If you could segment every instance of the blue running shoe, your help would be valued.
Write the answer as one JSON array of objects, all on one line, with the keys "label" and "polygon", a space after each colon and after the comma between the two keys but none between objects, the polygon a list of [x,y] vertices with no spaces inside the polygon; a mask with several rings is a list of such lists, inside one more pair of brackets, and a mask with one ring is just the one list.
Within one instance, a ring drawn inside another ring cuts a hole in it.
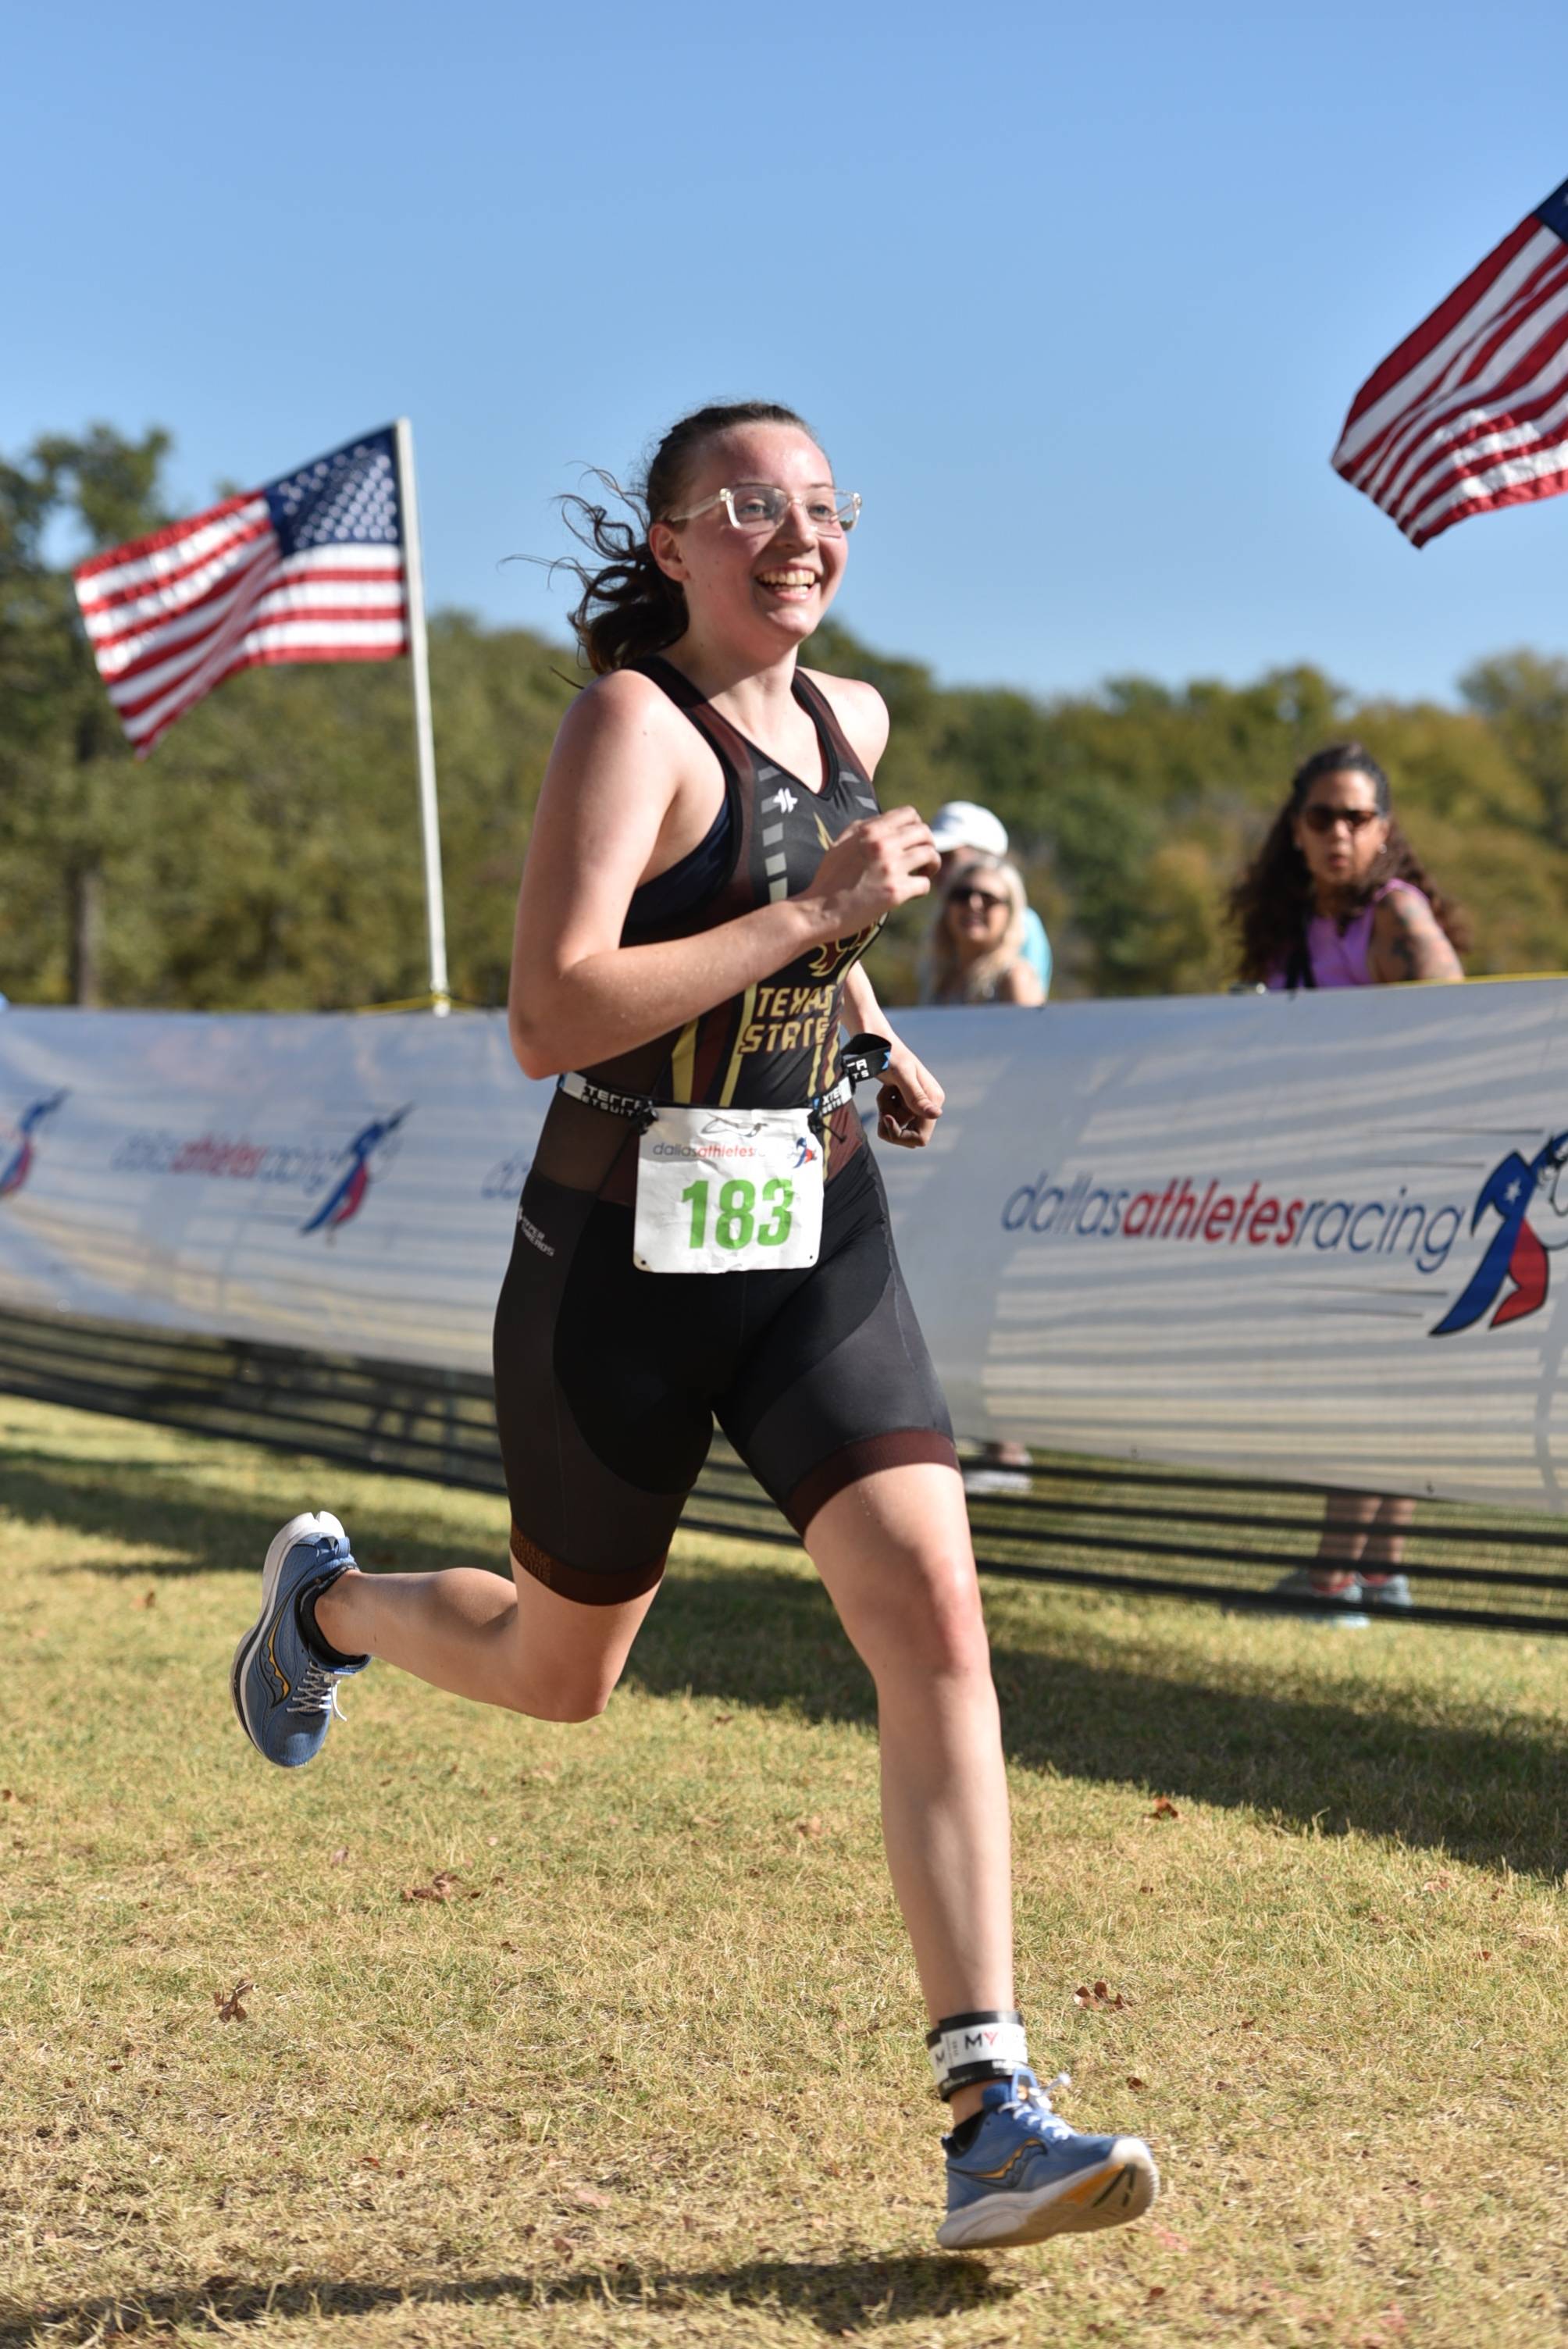
[{"label": "blue running shoe", "polygon": [[[1024,2245],[1064,2232],[1094,2230],[1129,2221],[1150,2209],[1158,2189],[1158,2171],[1149,2148],[1140,2137],[1080,2135],[1057,2116],[1032,2070],[1020,2069],[1007,2081],[992,2082],[985,2087],[979,2126],[961,2153],[954,2148],[958,2131],[946,2138],[948,2209],[936,2240],[942,2249],[954,2251]],[[1051,2086],[1068,2084],[1064,2074]]]},{"label": "blue running shoe", "polygon": [[236,1713],[250,1740],[266,1758],[284,1767],[300,1767],[318,1753],[337,1707],[337,1682],[365,1668],[368,1655],[332,1667],[315,1656],[304,1640],[296,1610],[303,1596],[317,1594],[356,1566],[344,1527],[335,1515],[303,1513],[285,1524],[270,1545],[263,1568],[261,1611],[256,1622],[237,1645],[232,1670],[232,1691]]}]

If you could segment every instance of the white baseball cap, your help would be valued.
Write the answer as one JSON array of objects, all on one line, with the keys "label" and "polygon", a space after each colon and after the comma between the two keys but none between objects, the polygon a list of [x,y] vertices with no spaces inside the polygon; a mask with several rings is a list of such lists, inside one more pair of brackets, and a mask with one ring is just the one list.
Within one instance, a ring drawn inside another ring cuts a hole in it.
[{"label": "white baseball cap", "polygon": [[941,854],[966,847],[984,854],[1005,858],[1008,846],[1008,833],[999,819],[989,811],[973,802],[958,802],[944,804],[933,820],[930,827],[934,842]]}]

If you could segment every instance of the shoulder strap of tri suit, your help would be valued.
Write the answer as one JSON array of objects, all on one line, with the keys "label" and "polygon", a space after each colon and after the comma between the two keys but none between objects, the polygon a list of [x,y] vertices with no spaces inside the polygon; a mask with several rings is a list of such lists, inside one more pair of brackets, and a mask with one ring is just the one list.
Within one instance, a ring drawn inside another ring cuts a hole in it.
[{"label": "shoulder strap of tri suit", "polygon": [[828,740],[835,761],[841,770],[846,766],[858,774],[863,771],[861,765],[850,743],[827,696],[810,677],[797,669],[794,683],[795,698],[816,720]]},{"label": "shoulder strap of tri suit", "polygon": [[718,757],[730,792],[736,792],[753,763],[748,745],[733,726],[706,700],[695,684],[672,664],[655,654],[626,665],[659,687],[686,716]]},{"label": "shoulder strap of tri suit", "polygon": [[630,669],[645,676],[662,689],[678,707],[687,711],[703,705],[703,698],[692,681],[662,656],[649,655],[625,664]]}]

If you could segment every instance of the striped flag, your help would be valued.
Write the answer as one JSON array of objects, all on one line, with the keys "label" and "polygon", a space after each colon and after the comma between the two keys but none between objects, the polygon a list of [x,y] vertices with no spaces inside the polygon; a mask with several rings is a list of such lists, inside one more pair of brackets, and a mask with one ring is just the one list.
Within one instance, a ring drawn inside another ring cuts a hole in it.
[{"label": "striped flag", "polygon": [[1491,254],[1373,373],[1356,396],[1331,462],[1387,513],[1418,547],[1470,514],[1553,495],[1568,489],[1568,184],[1566,181]]},{"label": "striped flag", "polygon": [[275,481],[88,560],[74,572],[77,594],[98,667],[138,757],[143,757],[183,713],[234,671],[261,664],[395,658],[409,649],[405,519],[398,479],[395,429],[390,427],[358,439]]}]

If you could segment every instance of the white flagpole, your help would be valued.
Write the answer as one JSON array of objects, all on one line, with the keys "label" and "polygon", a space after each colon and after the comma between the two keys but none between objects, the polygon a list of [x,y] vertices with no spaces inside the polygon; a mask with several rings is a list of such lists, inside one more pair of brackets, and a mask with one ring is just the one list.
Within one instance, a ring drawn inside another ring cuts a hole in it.
[{"label": "white flagpole", "polygon": [[450,1008],[424,597],[421,553],[410,420],[400,417],[395,424],[399,494],[401,507],[427,908],[430,987],[437,1016],[446,1016]]}]

